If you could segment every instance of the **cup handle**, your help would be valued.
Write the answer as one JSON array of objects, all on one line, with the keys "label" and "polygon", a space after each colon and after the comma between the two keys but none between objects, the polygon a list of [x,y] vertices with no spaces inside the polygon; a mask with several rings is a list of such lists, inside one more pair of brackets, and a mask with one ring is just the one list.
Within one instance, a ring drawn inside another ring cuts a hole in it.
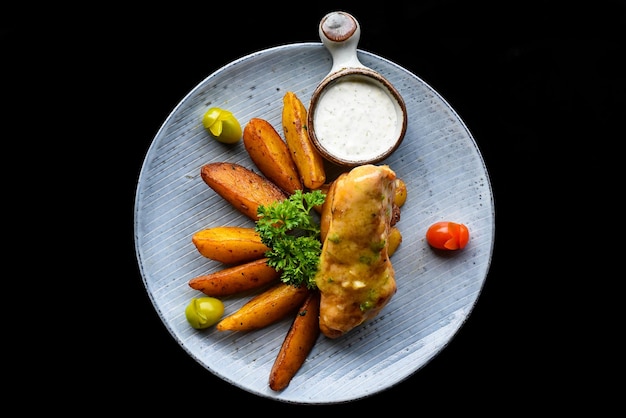
[{"label": "cup handle", "polygon": [[329,13],[321,19],[319,26],[319,35],[322,42],[332,56],[333,62],[329,75],[341,70],[348,68],[368,68],[359,61],[357,54],[357,48],[360,37],[361,31],[359,22],[351,15],[345,12],[338,11]]}]

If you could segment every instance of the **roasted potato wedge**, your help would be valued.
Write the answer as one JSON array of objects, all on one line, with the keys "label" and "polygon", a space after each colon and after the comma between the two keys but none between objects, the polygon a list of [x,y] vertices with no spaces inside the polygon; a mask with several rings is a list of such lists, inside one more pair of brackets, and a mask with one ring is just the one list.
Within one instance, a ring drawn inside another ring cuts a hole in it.
[{"label": "roasted potato wedge", "polygon": [[267,258],[262,258],[253,261],[230,267],[205,275],[194,277],[188,283],[190,287],[212,297],[223,297],[250,290],[256,289],[279,280],[281,274],[267,264]]},{"label": "roasted potato wedge", "polygon": [[310,189],[316,189],[320,187],[325,183],[326,177],[323,157],[315,147],[310,139],[307,128],[307,111],[305,107],[298,97],[292,92],[287,92],[283,98],[282,122],[285,140],[299,173],[303,185]]},{"label": "roasted potato wedge", "polygon": [[289,195],[294,193],[295,190],[303,190],[302,183],[296,166],[286,143],[272,125],[266,120],[259,118],[252,118],[245,126],[243,132],[243,144],[249,155],[254,163],[263,174],[285,192]]},{"label": "roasted potato wedge", "polygon": [[301,367],[317,340],[320,334],[319,319],[320,295],[318,291],[311,291],[300,308],[299,308],[284,340],[271,370],[269,381],[270,388],[275,391],[280,391],[286,388]]},{"label": "roasted potato wedge", "polygon": [[401,210],[399,206],[394,203],[392,205],[392,215],[390,221],[390,226],[394,226],[400,221],[401,215]]},{"label": "roasted potato wedge", "polygon": [[407,197],[407,187],[405,181],[399,178],[395,178],[395,187],[394,204],[398,206],[398,207],[402,207],[406,201]]},{"label": "roasted potato wedge", "polygon": [[251,299],[239,309],[230,315],[223,318],[216,325],[217,330],[222,331],[248,331],[263,328],[284,318],[288,315],[293,312],[303,303],[310,291],[306,286],[296,287],[283,282],[279,282]]},{"label": "roasted potato wedge", "polygon": [[[325,241],[327,232],[329,227],[332,216],[331,207],[332,209],[332,200],[334,193],[334,189],[336,182],[331,182],[326,191],[326,197],[321,209],[320,216],[320,238],[322,243]],[[343,174],[337,178],[340,178]]]},{"label": "roasted potato wedge", "polygon": [[[329,190],[332,184],[332,182],[328,182],[330,183],[325,183],[317,189],[315,190],[319,190],[326,195],[328,195]],[[322,212],[323,207],[323,203],[322,205],[318,205],[314,207],[314,210],[319,214],[323,213]]]},{"label": "roasted potato wedge", "polygon": [[201,176],[205,183],[228,202],[236,209],[254,221],[258,220],[257,209],[259,205],[268,205],[286,199],[287,195],[277,186],[273,182],[249,169],[239,164],[226,162],[216,162],[203,165],[201,169]]},{"label": "roasted potato wedge", "polygon": [[254,228],[230,226],[220,226],[201,230],[192,235],[192,241],[200,254],[207,258],[227,264],[237,264],[262,258],[270,248],[263,244],[259,235]]},{"label": "roasted potato wedge", "polygon": [[402,236],[401,231],[396,227],[394,226],[390,228],[388,236],[388,253],[390,257],[395,253],[402,241]]}]

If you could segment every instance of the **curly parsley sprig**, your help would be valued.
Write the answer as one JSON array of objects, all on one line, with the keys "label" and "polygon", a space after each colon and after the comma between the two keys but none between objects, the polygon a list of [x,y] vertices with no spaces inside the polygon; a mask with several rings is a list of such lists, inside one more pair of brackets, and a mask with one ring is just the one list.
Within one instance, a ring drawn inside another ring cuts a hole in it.
[{"label": "curly parsley sprig", "polygon": [[326,196],[322,191],[316,190],[305,193],[298,189],[285,200],[269,205],[262,205],[258,207],[257,213],[259,218],[256,222],[255,229],[259,234],[263,243],[271,249],[264,254],[268,259],[268,265],[281,272],[281,280],[288,284],[299,286],[304,283],[308,288],[312,289],[316,287],[314,276],[317,271],[322,247],[320,239],[320,226],[313,218],[311,211],[314,207],[323,203]]}]

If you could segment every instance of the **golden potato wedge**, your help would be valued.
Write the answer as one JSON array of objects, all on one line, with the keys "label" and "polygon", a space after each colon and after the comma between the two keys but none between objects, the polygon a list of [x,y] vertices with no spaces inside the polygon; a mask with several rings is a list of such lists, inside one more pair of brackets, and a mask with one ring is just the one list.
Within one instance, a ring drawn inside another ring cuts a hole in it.
[{"label": "golden potato wedge", "polygon": [[307,128],[307,111],[305,107],[298,97],[292,92],[287,92],[283,98],[282,122],[285,140],[299,173],[303,185],[310,189],[316,189],[320,187],[324,184],[326,177],[323,157],[315,147],[310,139]]},{"label": "golden potato wedge", "polygon": [[393,226],[390,229],[388,236],[388,254],[390,258],[396,251],[402,241],[402,236],[401,232],[397,227]]},{"label": "golden potato wedge", "polygon": [[267,264],[267,258],[262,258],[235,266],[230,267],[205,275],[194,277],[188,283],[190,287],[212,297],[221,297],[259,288],[265,285],[279,280],[281,274]]},{"label": "golden potato wedge", "polygon": [[406,201],[407,195],[407,187],[405,181],[397,177],[394,182],[395,182],[395,189],[394,202],[398,207],[402,207]]},{"label": "golden potato wedge", "polygon": [[251,299],[239,309],[230,315],[220,320],[216,325],[217,330],[222,331],[248,331],[263,328],[284,318],[299,307],[306,298],[310,291],[306,286],[296,287],[283,282],[279,282]]},{"label": "golden potato wedge", "polygon": [[[328,195],[329,190],[332,184],[332,182],[328,182],[330,183],[325,183],[317,189],[315,190],[319,190],[326,195]],[[318,213],[320,214],[322,213],[323,205],[324,204],[320,205],[314,206],[314,210]]]},{"label": "golden potato wedge", "polygon": [[[332,209],[332,201],[334,193],[336,183],[335,181],[331,183],[326,191],[326,197],[321,209],[320,218],[320,238],[322,243],[325,242],[327,232],[329,228],[330,223],[332,216],[331,207]],[[346,174],[342,173],[338,178]]]},{"label": "golden potato wedge", "polygon": [[401,210],[399,206],[394,203],[392,205],[392,215],[390,221],[390,226],[394,226],[400,221],[401,215]]},{"label": "golden potato wedge", "polygon": [[319,322],[320,295],[318,291],[311,291],[300,308],[298,310],[287,334],[282,344],[276,359],[271,370],[269,381],[269,387],[275,391],[280,391],[286,388],[303,364],[318,338],[320,333]]},{"label": "golden potato wedge", "polygon": [[237,264],[262,258],[270,248],[263,244],[259,235],[254,228],[230,226],[220,226],[201,230],[192,235],[192,242],[200,254],[207,258],[227,264]]},{"label": "golden potato wedge", "polygon": [[220,162],[204,164],[201,169],[201,176],[206,184],[227,201],[236,209],[254,221],[258,220],[257,210],[259,205],[268,205],[286,199],[287,195],[277,186],[273,182],[249,169],[236,163]]},{"label": "golden potato wedge", "polygon": [[252,118],[245,126],[243,132],[243,144],[249,155],[254,163],[263,174],[280,188],[288,194],[292,194],[297,190],[303,190],[303,188],[298,171],[286,143],[271,124],[266,120],[259,118]]}]

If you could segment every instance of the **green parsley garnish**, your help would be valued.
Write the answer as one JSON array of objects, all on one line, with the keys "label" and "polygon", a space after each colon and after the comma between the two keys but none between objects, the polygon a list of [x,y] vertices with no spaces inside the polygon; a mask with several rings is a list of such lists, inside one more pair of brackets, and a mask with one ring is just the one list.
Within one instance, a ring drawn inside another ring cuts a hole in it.
[{"label": "green parsley garnish", "polygon": [[310,289],[316,288],[314,277],[317,271],[322,247],[320,239],[320,225],[313,218],[311,211],[314,207],[323,203],[326,196],[322,191],[316,190],[305,193],[297,189],[288,199],[269,205],[262,205],[258,207],[257,212],[259,218],[256,222],[255,229],[259,234],[263,243],[271,249],[264,254],[268,259],[267,264],[281,273],[281,280],[285,283],[295,286],[299,286],[304,283]]}]

